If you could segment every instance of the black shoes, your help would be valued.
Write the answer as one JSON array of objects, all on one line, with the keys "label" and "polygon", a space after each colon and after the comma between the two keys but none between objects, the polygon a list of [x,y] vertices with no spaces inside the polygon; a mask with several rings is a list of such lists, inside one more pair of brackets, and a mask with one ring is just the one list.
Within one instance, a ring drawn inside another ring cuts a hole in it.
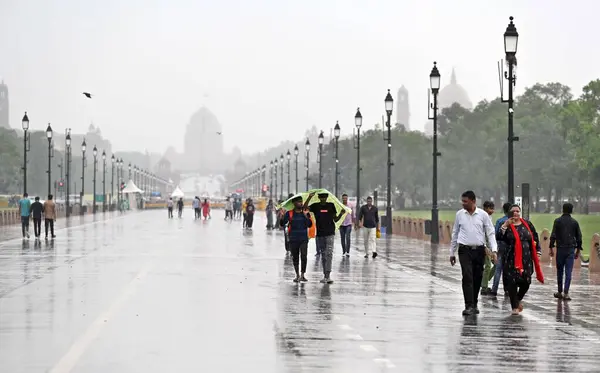
[{"label": "black shoes", "polygon": [[372,258],[375,259],[378,255],[378,253],[377,252],[373,252],[372,254]]},{"label": "black shoes", "polygon": [[479,309],[476,307],[470,307],[470,306],[463,310],[462,315],[464,316],[468,316],[478,314],[480,313]]}]

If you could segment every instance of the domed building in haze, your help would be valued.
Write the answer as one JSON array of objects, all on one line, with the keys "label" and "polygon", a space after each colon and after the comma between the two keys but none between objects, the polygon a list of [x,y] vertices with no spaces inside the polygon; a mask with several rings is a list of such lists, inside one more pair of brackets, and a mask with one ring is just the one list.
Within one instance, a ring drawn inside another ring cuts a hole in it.
[{"label": "domed building in haze", "polygon": [[[452,71],[450,83],[441,89],[438,95],[438,106],[439,110],[438,114],[441,114],[441,110],[450,107],[455,103],[456,103],[466,109],[471,110],[473,109],[473,105],[465,88],[456,82],[457,80],[454,68]],[[433,123],[430,119],[425,126],[425,134],[429,136],[433,136]]]},{"label": "domed building in haze", "polygon": [[217,118],[208,108],[203,107],[193,114],[186,128],[184,142],[184,157],[183,162],[186,170],[203,173],[221,172],[225,163],[224,156],[224,149],[222,133],[222,127]]}]

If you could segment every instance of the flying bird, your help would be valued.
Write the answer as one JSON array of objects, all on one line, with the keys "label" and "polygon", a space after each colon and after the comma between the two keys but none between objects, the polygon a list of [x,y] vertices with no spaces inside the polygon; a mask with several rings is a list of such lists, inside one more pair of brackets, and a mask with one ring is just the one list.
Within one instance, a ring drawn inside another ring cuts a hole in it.
[{"label": "flying bird", "polygon": [[87,96],[86,97],[91,99],[92,98],[92,94],[87,92],[83,92],[83,95]]}]

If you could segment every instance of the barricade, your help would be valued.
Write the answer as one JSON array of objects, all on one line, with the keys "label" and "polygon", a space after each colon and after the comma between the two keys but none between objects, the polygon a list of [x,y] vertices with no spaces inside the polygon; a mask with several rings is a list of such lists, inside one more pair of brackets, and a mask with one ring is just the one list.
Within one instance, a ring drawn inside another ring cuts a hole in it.
[{"label": "barricade", "polygon": [[424,219],[416,219],[417,233],[416,239],[425,240],[426,238],[424,226]]},{"label": "barricade", "polygon": [[596,232],[592,237],[591,241],[589,259],[589,272],[598,273],[600,272],[600,235]]},{"label": "barricade", "polygon": [[539,239],[542,253],[541,260],[542,263],[549,263],[554,260],[550,257],[549,243],[550,235],[550,231],[546,228],[542,230],[541,234],[539,234]]}]

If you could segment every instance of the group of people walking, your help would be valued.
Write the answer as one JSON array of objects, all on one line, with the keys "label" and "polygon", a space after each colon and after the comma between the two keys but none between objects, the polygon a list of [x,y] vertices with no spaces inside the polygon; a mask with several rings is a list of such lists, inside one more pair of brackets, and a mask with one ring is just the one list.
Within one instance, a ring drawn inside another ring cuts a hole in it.
[{"label": "group of people walking", "polygon": [[[541,249],[538,234],[532,222],[521,217],[521,208],[518,204],[504,203],[503,208],[504,216],[498,219],[494,225],[491,218],[494,213],[494,203],[490,201],[484,202],[483,209],[477,208],[475,192],[466,190],[461,196],[463,208],[456,213],[452,235],[450,251],[450,264],[455,266],[457,251],[462,273],[462,287],[465,306],[463,315],[467,316],[479,313],[478,298],[481,288],[481,295],[496,297],[501,277],[505,294],[510,300],[512,315],[519,315],[523,310],[523,300],[529,289],[534,274],[539,282],[544,283],[544,278],[540,263]],[[563,206],[563,215],[555,220],[550,239],[550,255],[554,255],[554,247],[557,247],[556,257],[558,290],[554,297],[570,301],[569,290],[574,259],[580,255],[582,242],[580,226],[572,217],[573,205],[567,202]],[[487,287],[493,277],[492,288]]]},{"label": "group of people walking", "polygon": [[[376,237],[380,227],[378,210],[370,196],[367,200],[367,204],[361,207],[356,215],[354,207],[349,205],[347,194],[342,195],[342,203],[349,211],[342,209],[339,213],[334,203],[328,201],[329,193],[322,193],[317,195],[318,203],[309,204],[315,194],[314,192],[309,194],[305,200],[300,196],[295,197],[292,201],[294,208],[289,211],[280,210],[277,215],[279,226],[286,231],[286,249],[291,253],[295,274],[294,282],[303,282],[308,281],[306,277],[308,243],[310,238],[309,231],[313,229],[316,242],[316,257],[321,259],[323,277],[319,282],[329,284],[334,283],[331,277],[333,253],[337,223],[344,217],[340,225],[340,234],[342,249],[342,256],[350,257],[351,237],[352,226],[364,229],[365,253],[365,258],[369,257],[370,252],[373,258],[377,258],[376,243]],[[267,216],[272,215],[273,207],[269,208],[270,202],[267,206]],[[267,228],[272,227],[272,223],[268,220]]]},{"label": "group of people walking", "polygon": [[[202,202],[198,196],[195,196],[192,202],[192,208],[194,212],[194,218],[195,220],[203,218],[206,220],[211,218],[210,213],[210,203],[207,198]],[[178,217],[182,219],[184,204],[183,198],[179,198],[175,203],[171,196],[167,202],[168,219],[173,218],[173,211],[176,204],[178,213]]]},{"label": "group of people walking", "polygon": [[27,193],[24,193],[23,198],[18,201],[18,208],[21,219],[21,226],[23,239],[30,239],[29,226],[30,219],[33,219],[34,235],[38,241],[41,237],[41,223],[44,219],[45,227],[45,238],[48,239],[50,232],[50,236],[53,240],[56,237],[54,233],[54,222],[56,219],[56,205],[53,199],[53,195],[48,195],[48,199],[41,204],[39,197],[35,197],[34,202],[32,203]]}]

